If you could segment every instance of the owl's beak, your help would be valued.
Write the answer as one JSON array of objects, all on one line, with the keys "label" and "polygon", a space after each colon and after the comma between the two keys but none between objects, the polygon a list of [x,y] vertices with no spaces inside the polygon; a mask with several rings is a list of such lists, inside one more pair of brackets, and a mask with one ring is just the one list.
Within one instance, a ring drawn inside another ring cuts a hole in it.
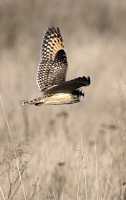
[{"label": "owl's beak", "polygon": [[84,92],[82,92],[82,95],[84,99]]},{"label": "owl's beak", "polygon": [[84,92],[81,90],[79,90],[80,97],[81,95],[84,99]]}]

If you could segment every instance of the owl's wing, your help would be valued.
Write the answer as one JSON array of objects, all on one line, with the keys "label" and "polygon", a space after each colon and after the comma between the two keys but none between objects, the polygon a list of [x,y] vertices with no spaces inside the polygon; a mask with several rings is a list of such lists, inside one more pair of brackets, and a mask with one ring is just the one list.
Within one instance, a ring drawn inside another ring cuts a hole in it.
[{"label": "owl's wing", "polygon": [[47,89],[44,93],[46,95],[57,93],[61,92],[60,93],[70,92],[74,91],[74,90],[79,88],[83,86],[89,86],[91,82],[89,75],[88,77],[82,76],[84,77],[80,77],[67,81],[64,82],[59,85],[53,86]]},{"label": "owl's wing", "polygon": [[67,62],[67,58],[66,54],[64,50],[64,46],[62,36],[61,36],[59,28],[50,27],[52,28],[48,28],[47,32],[45,34],[41,48],[40,57],[40,62],[38,66],[37,75],[37,83],[41,91],[43,91],[50,87],[54,85],[58,85],[65,81],[67,68],[68,64]]}]

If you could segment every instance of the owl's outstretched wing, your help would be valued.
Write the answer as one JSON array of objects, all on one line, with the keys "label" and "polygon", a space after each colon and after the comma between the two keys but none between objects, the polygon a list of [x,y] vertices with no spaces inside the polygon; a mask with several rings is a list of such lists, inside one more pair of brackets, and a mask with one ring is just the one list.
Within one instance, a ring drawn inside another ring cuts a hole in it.
[{"label": "owl's outstretched wing", "polygon": [[44,93],[46,95],[54,94],[59,92],[62,93],[63,91],[63,93],[67,92],[71,92],[83,86],[89,86],[91,81],[89,75],[88,77],[82,76],[84,77],[80,77],[67,81],[64,82],[59,85],[53,86],[47,89]]},{"label": "owl's outstretched wing", "polygon": [[48,88],[54,85],[58,85],[65,81],[67,68],[68,65],[67,60],[66,54],[64,50],[64,46],[62,36],[61,36],[59,28],[58,28],[50,27],[52,28],[48,28],[47,32],[45,34],[41,48],[40,57],[40,62],[38,66],[37,75],[37,83],[41,91],[45,91]]}]

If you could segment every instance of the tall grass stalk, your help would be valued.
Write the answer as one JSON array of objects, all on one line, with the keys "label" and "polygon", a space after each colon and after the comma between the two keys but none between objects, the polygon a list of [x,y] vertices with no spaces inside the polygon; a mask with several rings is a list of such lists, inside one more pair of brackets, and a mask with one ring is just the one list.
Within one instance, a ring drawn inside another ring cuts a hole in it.
[{"label": "tall grass stalk", "polygon": [[[7,117],[5,107],[3,101],[2,96],[0,96],[0,103],[2,116],[7,127],[8,131],[8,135],[9,143],[11,143],[13,146],[13,136],[11,128]],[[22,190],[24,198],[24,200],[27,200],[26,193],[24,188],[24,184],[23,183],[21,174],[19,166],[19,160],[17,154],[15,144],[14,146],[14,152],[16,161],[16,165],[18,173],[19,178],[21,185]]]},{"label": "tall grass stalk", "polygon": [[5,197],[2,187],[0,185],[0,192],[3,200],[6,200]]},{"label": "tall grass stalk", "polygon": [[96,180],[96,199],[99,200],[100,199],[99,192],[99,183],[98,170],[98,163],[97,150],[97,145],[95,140],[95,147],[94,145],[95,149],[94,148],[95,152],[95,166]]}]

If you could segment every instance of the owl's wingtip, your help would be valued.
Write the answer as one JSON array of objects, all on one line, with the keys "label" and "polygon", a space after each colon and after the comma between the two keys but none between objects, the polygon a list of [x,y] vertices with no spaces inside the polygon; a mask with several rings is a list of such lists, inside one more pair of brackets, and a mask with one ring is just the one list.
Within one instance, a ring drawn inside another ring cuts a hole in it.
[{"label": "owl's wingtip", "polygon": [[47,32],[48,32],[52,33],[50,32],[54,33],[56,32],[60,33],[60,29],[59,26],[55,26],[51,25],[53,26],[48,26]]},{"label": "owl's wingtip", "polygon": [[90,76],[87,77],[88,85],[92,84],[91,83],[91,79]]},{"label": "owl's wingtip", "polygon": [[91,84],[91,80],[90,76],[86,76],[88,77],[84,76],[79,78],[83,80],[81,81],[85,84],[82,86],[89,86]]}]

